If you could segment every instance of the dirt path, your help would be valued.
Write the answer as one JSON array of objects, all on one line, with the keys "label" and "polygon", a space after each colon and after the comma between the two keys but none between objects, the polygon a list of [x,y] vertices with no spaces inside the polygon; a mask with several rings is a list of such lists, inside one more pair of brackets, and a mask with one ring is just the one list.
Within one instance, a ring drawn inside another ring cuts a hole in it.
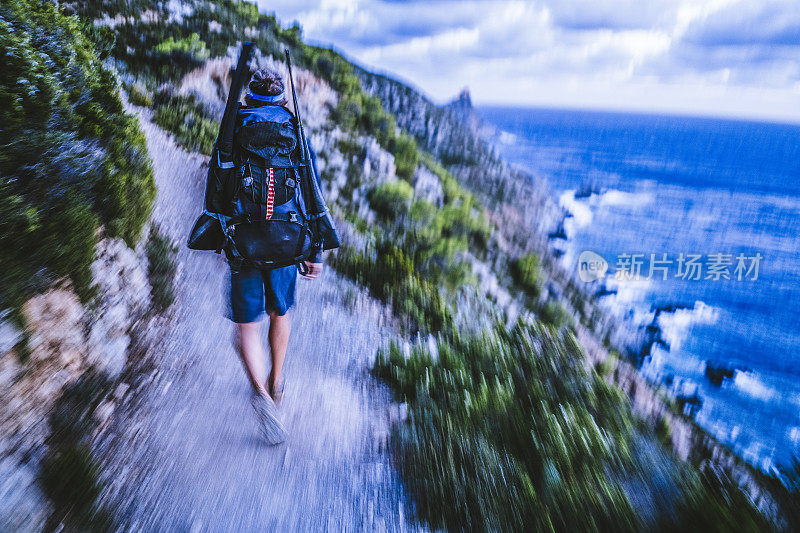
[{"label": "dirt path", "polygon": [[[158,347],[158,367],[141,394],[135,410],[118,415],[103,440],[105,473],[110,482],[104,501],[114,507],[123,529],[154,531],[361,530],[410,530],[404,496],[386,449],[392,408],[386,392],[367,372],[377,347],[392,333],[384,324],[385,310],[328,270],[317,282],[298,281],[298,306],[293,312],[293,332],[285,368],[287,387],[282,413],[290,436],[286,443],[272,448],[261,441],[249,401],[249,388],[231,344],[233,326],[226,318],[227,268],[222,258],[212,253],[191,252],[183,247],[177,256],[180,264],[174,322]],[[206,170],[201,157],[186,153],[148,120],[147,111],[140,111],[159,191],[154,219],[165,232],[182,242],[201,208]]]}]

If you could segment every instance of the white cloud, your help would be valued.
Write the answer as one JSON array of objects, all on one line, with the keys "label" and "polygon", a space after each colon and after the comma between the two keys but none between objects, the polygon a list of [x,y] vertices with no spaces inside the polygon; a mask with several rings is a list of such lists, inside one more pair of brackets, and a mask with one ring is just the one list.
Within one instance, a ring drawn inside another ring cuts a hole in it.
[{"label": "white cloud", "polygon": [[468,85],[477,104],[495,102],[723,114],[800,121],[800,11],[793,0],[412,0],[406,2],[379,0],[313,0],[267,2],[259,0],[263,10],[273,10],[285,25],[296,19],[312,41],[335,45],[357,61],[411,81],[439,100],[448,99]]}]

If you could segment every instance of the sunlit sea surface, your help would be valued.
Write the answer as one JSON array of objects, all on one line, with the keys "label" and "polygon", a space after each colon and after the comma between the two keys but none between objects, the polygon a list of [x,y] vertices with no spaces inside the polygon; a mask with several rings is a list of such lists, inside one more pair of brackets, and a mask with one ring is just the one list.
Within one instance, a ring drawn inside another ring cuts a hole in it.
[{"label": "sunlit sea surface", "polygon": [[[659,313],[656,322],[666,343],[656,346],[641,368],[650,379],[666,384],[679,394],[698,394],[704,401],[696,417],[698,423],[753,464],[768,472],[800,452],[800,130],[799,126],[699,118],[541,109],[481,108],[480,112],[486,124],[496,126],[496,148],[508,161],[547,179],[560,204],[570,213],[562,225],[567,239],[553,238],[553,247],[562,250],[565,267],[576,271],[578,255],[586,249],[600,254],[609,264],[609,277],[602,286],[615,293],[601,298],[604,306],[645,325],[653,320],[656,308],[674,305],[674,311]],[[701,280],[683,279],[677,259],[700,253]],[[623,254],[642,254],[641,279],[636,281],[614,279],[632,272]],[[706,365],[730,369],[731,377],[716,385],[706,376]],[[661,261],[649,280],[651,254]],[[601,290],[601,282],[594,281],[591,290]],[[741,253],[744,269],[736,270]]]}]

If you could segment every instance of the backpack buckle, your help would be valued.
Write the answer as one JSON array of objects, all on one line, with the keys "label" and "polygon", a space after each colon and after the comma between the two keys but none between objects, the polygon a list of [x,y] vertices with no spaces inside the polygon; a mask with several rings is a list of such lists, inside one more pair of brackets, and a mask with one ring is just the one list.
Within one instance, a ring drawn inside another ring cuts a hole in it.
[{"label": "backpack buckle", "polygon": [[292,222],[298,222],[297,212],[289,212],[289,221]]}]

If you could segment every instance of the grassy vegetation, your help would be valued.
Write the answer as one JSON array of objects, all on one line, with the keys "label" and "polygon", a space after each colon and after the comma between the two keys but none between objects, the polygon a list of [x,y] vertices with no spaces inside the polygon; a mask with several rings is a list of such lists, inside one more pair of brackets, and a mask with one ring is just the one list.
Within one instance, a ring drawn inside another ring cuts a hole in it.
[{"label": "grassy vegetation", "polygon": [[669,532],[701,531],[715,533],[741,532],[754,533],[777,531],[776,526],[768,522],[764,516],[760,514],[743,492],[726,478],[717,476],[712,471],[694,475],[683,489],[674,514],[663,516],[658,526],[658,531]]},{"label": "grassy vegetation", "polygon": [[130,246],[137,241],[156,192],[144,139],[134,118],[123,112],[117,80],[98,60],[92,41],[85,37],[78,19],[63,16],[55,3],[32,0],[10,0],[0,5],[0,55],[5,58],[0,74],[0,198],[0,218],[3,222],[0,238],[0,307],[18,307],[26,297],[49,286],[56,278],[70,278],[81,297],[90,297],[90,268],[99,226],[103,226],[109,236],[123,237]]},{"label": "grassy vegetation", "polygon": [[486,249],[492,229],[481,207],[473,197],[456,186],[452,186],[443,206],[438,207],[427,201],[414,199],[412,187],[404,180],[383,183],[372,188],[368,194],[369,205],[378,215],[379,223],[370,229],[361,223],[362,229],[372,235],[372,244],[365,251],[343,246],[331,259],[332,265],[343,274],[368,287],[374,295],[386,302],[391,302],[396,313],[413,329],[429,332],[451,331],[454,311],[446,293],[454,293],[472,280],[470,265],[458,258],[458,254],[470,250],[476,253]]},{"label": "grassy vegetation", "polygon": [[667,446],[671,443],[671,429],[668,418],[666,416],[662,416],[657,424],[655,429],[656,435],[659,441],[663,444]]},{"label": "grassy vegetation", "polygon": [[539,314],[541,321],[558,329],[562,328],[571,324],[572,322],[572,317],[561,304],[556,301],[548,301],[541,309]]},{"label": "grassy vegetation", "polygon": [[515,279],[521,286],[524,290],[534,297],[538,297],[541,292],[543,287],[544,277],[538,255],[532,254],[527,254],[516,259],[513,264],[512,271]]},{"label": "grassy vegetation", "polygon": [[424,279],[415,271],[412,259],[401,249],[388,240],[380,240],[376,245],[364,251],[360,251],[348,246],[342,246],[331,259],[331,265],[344,275],[367,287],[374,296],[387,303],[393,304],[395,312],[406,321],[411,328],[429,332],[439,332],[452,326],[452,310],[444,301],[437,286]]},{"label": "grassy vegetation", "polygon": [[151,299],[155,308],[159,312],[164,312],[174,303],[174,288],[176,269],[175,255],[178,249],[161,233],[157,227],[152,225],[146,249],[148,261],[148,276],[151,288]]},{"label": "grassy vegetation", "polygon": [[371,189],[367,197],[370,203],[372,209],[386,220],[391,221],[407,213],[408,213],[413,195],[413,189],[407,182],[402,181],[384,183]]},{"label": "grassy vegetation", "polygon": [[409,422],[396,434],[404,478],[412,490],[421,517],[434,526],[452,530],[505,530],[616,531],[635,530],[637,522],[626,496],[606,472],[624,467],[629,453],[627,437],[632,423],[621,393],[585,371],[575,337],[535,324],[520,324],[509,331],[501,327],[480,337],[462,338],[454,334],[448,342],[439,344],[437,356],[422,347],[415,348],[408,359],[396,344],[379,353],[375,367],[376,374],[390,384],[399,400],[409,402]]},{"label": "grassy vegetation", "polygon": [[125,88],[128,94],[129,101],[135,106],[150,107],[153,105],[153,100],[152,96],[148,90],[137,83],[126,84]]},{"label": "grassy vegetation", "polygon": [[105,531],[111,528],[111,514],[96,504],[102,489],[98,464],[89,446],[89,439],[98,425],[92,413],[110,393],[112,384],[100,374],[89,371],[66,390],[58,400],[50,418],[51,434],[48,440],[47,454],[41,466],[40,481],[45,493],[54,505],[54,513],[50,520],[49,530],[60,524],[67,524],[68,530],[80,530]]},{"label": "grassy vegetation", "polygon": [[174,95],[167,89],[156,94],[153,100],[154,113],[153,118],[154,122],[166,130],[174,133],[177,141],[188,149],[208,155],[212,153],[213,148],[219,129],[219,122],[209,117],[204,107],[195,101],[195,96]]},{"label": "grassy vegetation", "polygon": [[210,54],[205,43],[196,32],[189,35],[189,36],[177,39],[170,37],[160,43],[153,48],[153,52],[158,55],[164,55],[174,59],[177,57],[184,56],[186,61],[202,61],[209,58]]}]

